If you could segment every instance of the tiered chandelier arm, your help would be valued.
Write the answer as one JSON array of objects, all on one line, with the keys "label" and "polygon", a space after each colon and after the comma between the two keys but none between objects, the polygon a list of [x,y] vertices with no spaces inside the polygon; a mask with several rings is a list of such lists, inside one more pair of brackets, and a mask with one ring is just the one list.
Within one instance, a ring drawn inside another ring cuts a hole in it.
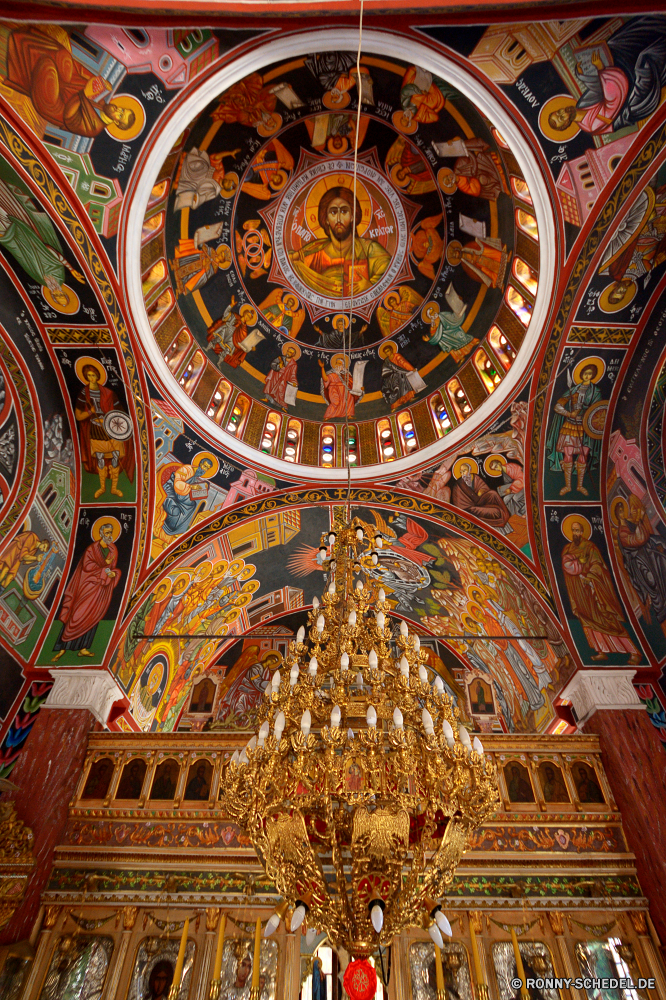
[{"label": "tiered chandelier arm", "polygon": [[313,601],[307,640],[302,628],[268,688],[260,729],[242,753],[235,753],[224,774],[222,794],[225,811],[246,831],[268,875],[296,913],[296,922],[307,916],[308,925],[326,931],[331,942],[358,958],[366,957],[406,926],[427,926],[434,940],[441,941],[434,918],[438,899],[452,879],[471,832],[495,812],[498,801],[496,773],[477,738],[473,744],[438,676],[432,684],[418,636],[410,636],[404,621],[394,636],[389,619],[391,604],[365,571],[376,561],[381,539],[368,540],[357,518],[322,540],[320,556],[330,583],[321,603]]}]

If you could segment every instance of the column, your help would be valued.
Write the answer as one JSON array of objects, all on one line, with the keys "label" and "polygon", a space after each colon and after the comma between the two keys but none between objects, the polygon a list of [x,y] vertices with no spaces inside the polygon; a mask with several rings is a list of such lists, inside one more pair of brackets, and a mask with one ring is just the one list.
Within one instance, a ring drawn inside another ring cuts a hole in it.
[{"label": "column", "polygon": [[116,943],[107,974],[101,1000],[115,1000],[120,977],[123,970],[132,932],[137,918],[138,910],[137,906],[125,906],[123,910],[123,931],[121,937]]},{"label": "column", "polygon": [[298,1000],[300,984],[300,955],[301,933],[300,928],[297,933],[288,933],[284,939],[285,954],[284,967],[285,971],[284,980],[284,996],[285,1000]]},{"label": "column", "polygon": [[39,994],[42,983],[47,971],[51,955],[53,931],[61,912],[61,906],[54,905],[46,908],[42,928],[37,942],[36,953],[24,984],[20,1000],[34,1000]]},{"label": "column", "polygon": [[206,911],[206,929],[201,959],[197,967],[192,971],[198,973],[195,980],[193,976],[193,989],[190,993],[201,1000],[208,1000],[213,969],[214,953],[216,938],[216,931],[219,925],[220,911],[218,907],[208,907]]},{"label": "column", "polygon": [[594,669],[580,670],[562,691],[561,696],[571,701],[578,725],[582,733],[599,735],[605,772],[614,798],[621,813],[623,826],[629,846],[636,857],[636,868],[643,892],[649,901],[650,913],[660,939],[666,942],[666,855],[655,846],[666,842],[666,802],[663,791],[666,780],[666,757],[658,735],[633,687],[634,669]]},{"label": "column", "polygon": [[[488,1000],[489,996],[489,983],[490,983],[486,950],[483,915],[480,911],[469,911],[468,916],[470,928],[470,945],[472,932],[473,930],[475,937],[477,950],[480,966],[481,975],[483,982],[475,982],[478,989],[477,994],[480,1000]],[[478,980],[478,974],[475,969],[475,979]],[[472,967],[474,968],[474,961],[472,961]],[[472,950],[472,960],[473,958],[473,948]]]},{"label": "column", "polygon": [[[548,911],[547,915],[550,923],[551,929],[556,938],[557,946],[557,955],[561,963],[565,978],[576,979],[579,974],[575,963],[564,934],[564,914],[559,911]],[[574,1000],[584,1000],[584,996],[575,987],[571,986],[569,992]]]},{"label": "column", "polygon": [[646,915],[641,911],[629,911],[629,915],[633,928],[637,935],[644,960],[643,965],[646,977],[655,978],[656,994],[661,1000],[666,1000],[666,977],[664,973],[664,967],[660,956],[655,948],[647,926]]}]

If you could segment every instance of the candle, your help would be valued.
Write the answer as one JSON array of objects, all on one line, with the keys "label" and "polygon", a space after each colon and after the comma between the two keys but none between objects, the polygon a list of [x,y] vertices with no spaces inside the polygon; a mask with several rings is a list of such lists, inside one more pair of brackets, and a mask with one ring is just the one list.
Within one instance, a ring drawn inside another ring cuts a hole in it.
[{"label": "candle", "polygon": [[471,942],[473,959],[474,966],[477,984],[480,987],[485,984],[480,959],[477,940],[472,920],[470,916],[469,925]]},{"label": "candle", "polygon": [[187,944],[187,938],[189,926],[189,916],[184,922],[174,974],[172,987],[170,991],[170,996],[176,997],[180,987],[185,957],[185,952]]},{"label": "candle", "polygon": [[445,996],[444,991],[445,988],[442,964],[441,949],[435,944],[436,983],[438,998]]},{"label": "candle", "polygon": [[520,989],[521,997],[525,998],[529,998],[529,994],[526,987],[524,966],[521,957],[516,933],[515,928],[511,927],[511,937],[516,965],[517,977],[521,980],[522,984]]},{"label": "candle", "polygon": [[254,954],[253,958],[252,979],[252,988],[256,990],[259,986],[260,966],[261,927],[261,921],[259,917],[256,921],[255,931]]},{"label": "candle", "polygon": [[221,914],[220,918],[217,943],[217,947],[214,966],[213,980],[217,980],[220,978],[223,952],[225,930],[226,924],[226,914]]}]

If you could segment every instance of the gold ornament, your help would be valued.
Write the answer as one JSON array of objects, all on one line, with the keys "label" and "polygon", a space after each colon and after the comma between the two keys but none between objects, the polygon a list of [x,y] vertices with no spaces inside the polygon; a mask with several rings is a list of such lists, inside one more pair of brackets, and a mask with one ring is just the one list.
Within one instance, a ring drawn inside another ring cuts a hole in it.
[{"label": "gold ornament", "polygon": [[[294,911],[292,931],[302,922],[326,932],[331,943],[358,958],[368,957],[380,944],[385,946],[406,926],[426,926],[436,943],[442,939],[436,926],[437,900],[451,881],[472,832],[494,814],[499,802],[496,772],[477,739],[473,748],[455,707],[437,677],[433,685],[418,636],[411,637],[404,622],[393,630],[385,594],[365,571],[376,560],[382,539],[367,540],[362,521],[355,519],[322,538],[320,557],[329,582],[327,591],[309,614],[309,643],[302,628],[268,689],[260,727],[241,755],[237,751],[223,772],[221,796],[226,814],[246,831],[267,874]],[[277,913],[269,932],[276,929],[280,919]]]}]

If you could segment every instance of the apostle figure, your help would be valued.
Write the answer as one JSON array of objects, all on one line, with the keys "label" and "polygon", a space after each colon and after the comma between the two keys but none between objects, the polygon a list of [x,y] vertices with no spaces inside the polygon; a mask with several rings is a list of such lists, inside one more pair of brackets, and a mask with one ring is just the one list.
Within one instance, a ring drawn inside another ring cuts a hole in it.
[{"label": "apostle figure", "polygon": [[569,802],[570,800],[559,769],[552,765],[546,764],[543,770],[542,783],[544,799],[547,803],[556,802]]},{"label": "apostle figure", "polygon": [[32,279],[48,289],[57,306],[67,308],[70,302],[70,293],[63,287],[67,269],[79,282],[84,282],[84,276],[73,269],[61,252],[59,240],[52,222],[46,213],[35,208],[30,198],[17,187],[0,179],[0,245],[5,248]]},{"label": "apostle figure", "polygon": [[510,254],[499,238],[477,236],[474,240],[462,246],[457,240],[450,243],[447,249],[447,259],[449,263],[455,266],[462,263],[463,268],[468,275],[478,282],[493,288],[502,288]]},{"label": "apostle figure", "polygon": [[104,618],[112,598],[114,589],[120,581],[121,571],[117,569],[118,550],[114,542],[114,530],[121,530],[118,523],[109,522],[100,524],[97,538],[84,552],[65,590],[58,618],[64,624],[54,647],[57,652],[52,662],[59,660],[66,651],[77,651],[80,657],[95,655],[90,650],[99,622]]},{"label": "apostle figure", "polygon": [[148,989],[144,996],[144,1000],[167,1000],[173,979],[174,969],[172,963],[167,960],[162,960],[157,962],[151,971],[148,984]]},{"label": "apostle figure", "polygon": [[391,255],[379,241],[356,236],[357,228],[362,220],[362,210],[359,201],[347,187],[337,186],[326,191],[319,202],[318,211],[319,226],[327,235],[323,238],[307,243],[300,249],[290,253],[291,264],[298,275],[311,289],[322,295],[338,298],[352,294],[352,253],[354,258],[353,292],[360,295],[377,283],[390,265]]},{"label": "apostle figure", "polygon": [[510,769],[510,775],[507,786],[510,801],[523,803],[528,802],[534,802],[534,797],[530,783],[520,772],[524,770],[521,765],[513,764]]},{"label": "apostle figure", "polygon": [[524,486],[524,470],[517,462],[510,462],[502,455],[493,455],[486,460],[485,467],[487,472],[491,475],[501,477],[501,482],[497,490],[498,494],[503,500],[510,514],[522,517],[526,517],[526,506]]},{"label": "apostle figure", "polygon": [[135,125],[135,112],[111,101],[107,103],[97,102],[110,90],[110,85],[101,76],[94,76],[73,56],[69,37],[65,30],[57,27],[33,25],[12,30],[7,39],[7,72],[4,82],[7,87],[30,98],[36,112],[50,124],[75,135],[94,138],[110,125],[128,132]]},{"label": "apostle figure", "polygon": [[504,534],[508,534],[513,531],[509,523],[510,514],[504,502],[497,492],[491,489],[480,476],[472,471],[472,465],[468,462],[462,462],[459,467],[459,475],[454,484],[452,492],[452,504],[491,525]]},{"label": "apostle figure", "polygon": [[206,492],[206,477],[214,465],[210,458],[202,457],[195,467],[184,465],[175,470],[162,485],[166,498],[162,505],[165,515],[160,527],[165,534],[171,536],[181,534],[189,528],[202,496],[193,499],[192,492]]},{"label": "apostle figure", "polygon": [[571,491],[573,465],[576,464],[577,490],[587,496],[589,491],[582,485],[586,469],[592,471],[598,462],[601,442],[587,433],[584,428],[585,414],[601,397],[601,392],[595,383],[603,373],[600,360],[592,358],[581,367],[577,366],[572,379],[568,372],[569,389],[556,403],[554,409],[555,416],[547,442],[551,470],[564,472],[565,484],[560,491],[560,495],[565,495]]},{"label": "apostle figure", "polygon": [[383,362],[381,373],[382,381],[382,395],[393,411],[410,401],[416,395],[407,375],[408,372],[414,372],[415,368],[397,351],[394,341],[388,341],[380,346],[378,353]]},{"label": "apostle figure", "polygon": [[220,997],[220,1000],[249,1000],[252,968],[252,959],[247,952],[238,962],[236,973],[233,983],[224,990]]},{"label": "apostle figure", "polygon": [[666,546],[659,536],[655,535],[642,503],[633,493],[629,499],[629,509],[624,505],[617,530],[617,540],[627,574],[640,599],[646,619],[650,621],[650,608],[654,613],[657,620],[663,627],[666,620]]},{"label": "apostle figure", "polygon": [[465,331],[462,325],[467,307],[450,283],[445,293],[445,300],[451,311],[440,311],[438,304],[434,302],[429,303],[422,311],[422,319],[430,325],[430,332],[422,337],[424,341],[432,344],[445,354],[450,354],[454,361],[461,362],[477,343],[478,339],[474,338]]},{"label": "apostle figure", "polygon": [[188,151],[182,163],[176,186],[176,196],[174,210],[179,211],[186,207],[196,209],[208,201],[220,196],[224,189],[225,197],[232,193],[237,185],[237,174],[231,175],[225,180],[224,158],[229,157],[235,159],[240,149],[219,152],[211,158],[208,152],[194,146]]},{"label": "apostle figure", "polygon": [[[457,189],[466,194],[494,201],[504,189],[500,172],[487,143],[479,138],[466,138],[468,139],[454,141],[456,147],[461,147],[464,153],[456,159],[452,169],[446,168],[439,172],[438,176],[443,189],[446,194],[452,193]],[[447,148],[454,144],[444,143],[433,143],[435,150],[442,156],[447,155]]]},{"label": "apostle figure", "polygon": [[622,623],[624,613],[613,587],[611,575],[598,547],[589,538],[592,529],[585,518],[571,520],[569,529],[563,522],[563,529],[570,540],[563,550],[562,563],[567,590],[573,614],[579,619],[589,646],[596,651],[590,658],[595,661],[606,661],[609,652],[629,654],[629,664],[640,664],[641,657]]},{"label": "apostle figure", "polygon": [[173,259],[170,263],[176,280],[176,288],[179,295],[190,293],[202,287],[220,270],[226,270],[230,267],[232,260],[230,247],[223,243],[213,249],[207,245],[207,241],[216,238],[218,231],[218,226],[208,226],[206,234],[201,234],[198,229],[193,238],[180,239]]},{"label": "apostle figure", "polygon": [[265,399],[273,405],[287,411],[286,393],[291,385],[294,390],[298,388],[297,367],[297,360],[300,355],[300,348],[293,344],[287,343],[282,347],[282,356],[275,358],[271,364],[269,373],[266,377],[264,387]]},{"label": "apostle figure", "polygon": [[348,370],[348,358],[344,355],[338,354],[333,356],[330,370],[326,372],[323,360],[319,359],[319,365],[321,369],[321,391],[328,404],[322,420],[343,419],[347,416],[353,418],[357,399],[362,395],[362,391],[356,393],[352,392],[353,380]]},{"label": "apostle figure", "polygon": [[604,799],[603,794],[597,781],[590,773],[588,769],[583,765],[575,767],[577,773],[575,778],[578,795],[581,802],[594,803],[604,803]]},{"label": "apostle figure", "polygon": [[118,479],[122,468],[125,472],[129,481],[134,481],[134,451],[131,438],[125,441],[111,438],[105,427],[104,420],[105,414],[121,408],[119,400],[115,392],[104,385],[107,373],[100,364],[92,359],[83,359],[77,374],[85,385],[76,398],[75,415],[79,429],[82,461],[87,473],[98,473],[100,486],[94,495],[96,499],[105,493],[107,477],[111,480],[111,495],[122,497],[123,493],[118,487]]},{"label": "apostle figure", "polygon": [[580,129],[592,135],[603,135],[647,119],[661,104],[661,89],[666,85],[666,25],[659,15],[645,15],[629,19],[608,38],[606,46],[613,62],[608,66],[601,50],[593,50],[589,62],[584,65],[579,61],[576,67],[576,75],[583,92],[577,103],[562,107],[550,113],[548,123],[553,130],[566,132],[574,122]]},{"label": "apostle figure", "polygon": [[420,67],[412,66],[406,72],[403,78],[400,95],[400,99],[405,120],[411,125],[412,121],[427,123],[432,123],[438,121],[440,111],[444,108],[446,101],[443,83],[435,78],[430,72]]}]

